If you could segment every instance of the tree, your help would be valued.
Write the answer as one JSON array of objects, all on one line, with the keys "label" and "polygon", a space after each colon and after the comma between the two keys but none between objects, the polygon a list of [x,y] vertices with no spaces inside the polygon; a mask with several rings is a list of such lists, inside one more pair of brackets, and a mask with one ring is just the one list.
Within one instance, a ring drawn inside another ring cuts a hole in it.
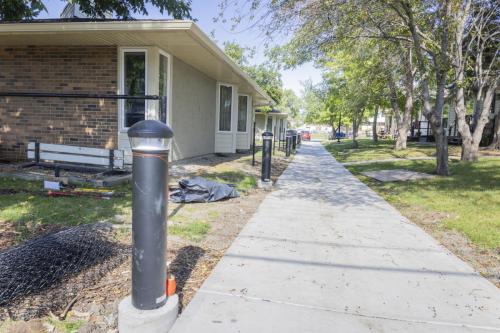
[{"label": "tree", "polygon": [[340,101],[336,98],[337,96],[334,89],[338,88],[338,87],[331,85],[324,79],[324,82],[314,85],[311,80],[302,81],[303,88],[302,97],[305,113],[305,122],[310,124],[327,125],[331,127],[333,132],[335,133],[335,127],[339,118],[341,106],[337,103]]},{"label": "tree", "polygon": [[297,123],[301,123],[302,119],[300,119],[301,115],[300,111],[302,107],[302,100],[295,94],[293,90],[289,89],[283,89],[282,93],[282,97],[280,103],[277,107],[277,109],[289,115],[289,117]]},{"label": "tree", "polygon": [[282,90],[283,82],[282,84],[281,74],[277,67],[268,62],[252,66],[246,66],[242,68],[257,82],[257,84],[261,87],[266,91],[269,96],[273,99],[276,104],[280,104],[282,97],[283,92]]},{"label": "tree", "polygon": [[[410,32],[417,61],[417,66],[420,76],[420,83],[422,91],[423,113],[429,122],[436,142],[436,174],[445,176],[449,175],[447,138],[442,119],[445,100],[445,92],[449,72],[452,67],[448,57],[450,47],[451,29],[451,16],[452,8],[451,1],[447,0],[435,3],[420,1],[416,3],[404,0],[396,1],[393,8],[400,16]],[[436,87],[434,104],[432,102],[430,80],[432,73],[435,77]]]},{"label": "tree", "polygon": [[[500,18],[499,6],[498,2],[466,0],[455,14],[457,23],[455,30],[455,39],[456,45],[453,57],[454,86],[457,121],[457,127],[462,139],[462,153],[461,160],[466,161],[478,161],[479,147],[485,126],[490,120],[490,113],[491,107],[499,81],[499,73],[498,54],[499,50],[498,27],[498,22]],[[475,95],[473,117],[470,125],[466,120],[466,99],[467,89],[470,95]],[[469,73],[469,81],[465,76]]]},{"label": "tree", "polygon": [[324,124],[328,123],[326,114],[327,106],[325,98],[325,93],[320,86],[316,85],[315,86],[311,80],[305,80],[307,81],[301,82],[303,87],[302,94],[302,100],[304,105],[305,117],[304,122],[311,124]]},{"label": "tree", "polygon": [[241,67],[248,66],[251,60],[255,54],[255,48],[245,47],[240,45],[235,41],[229,42],[231,41],[227,41],[223,43],[223,47],[225,54],[229,56],[233,61]]},{"label": "tree", "polygon": [[255,49],[244,47],[233,41],[234,42],[225,42],[223,45],[225,53],[234,61],[253,79],[263,88],[274,101],[278,105],[281,101],[283,92],[281,76],[278,67],[269,61],[260,64],[254,65],[249,64],[255,53]]},{"label": "tree", "polygon": [[[407,138],[409,134],[414,103],[414,84],[416,72],[413,62],[412,55],[412,48],[400,51],[399,55],[389,54],[384,57],[385,76],[387,80],[387,84],[389,89],[389,98],[393,113],[396,118],[397,136],[395,146],[395,150],[402,150],[407,148]],[[401,99],[405,100],[401,108]]]},{"label": "tree", "polygon": [[[105,18],[106,14],[111,12],[115,14],[117,18],[128,19],[132,18],[132,14],[139,13],[143,15],[147,15],[146,5],[149,3],[158,9],[162,15],[165,11],[175,19],[191,19],[190,10],[191,12],[191,0],[126,0],[120,1],[98,0],[70,0],[71,3],[79,5],[81,11],[86,14],[91,18]],[[9,21],[30,20],[37,17],[41,12],[46,10],[43,0],[0,0],[0,20],[5,21]]]},{"label": "tree", "polygon": [[494,137],[492,142],[488,148],[491,149],[500,149],[500,113],[498,109],[494,115],[495,116],[494,118],[495,124],[493,132]]},{"label": "tree", "polygon": [[[413,95],[421,100],[421,111],[430,124],[436,147],[436,174],[448,176],[448,149],[443,112],[446,104],[452,99],[456,99],[459,130],[463,138],[463,159],[474,160],[484,125],[488,118],[490,99],[498,82],[498,41],[499,1],[483,0],[292,0],[283,1],[261,0],[241,0],[251,4],[257,24],[269,37],[279,32],[285,32],[293,36],[289,41],[275,50],[287,66],[293,66],[307,61],[327,58],[331,49],[340,43],[355,44],[364,39],[371,39],[395,56],[402,54],[400,69],[394,70],[391,97],[394,103],[399,99],[399,91],[405,92],[405,105],[403,113],[401,107],[392,102],[399,129],[398,148],[403,148],[408,125],[411,118]],[[461,102],[467,94],[475,96],[476,105],[470,126],[465,122],[465,103]],[[465,49],[470,51],[463,57],[459,54]],[[460,91],[469,85],[474,88]],[[393,43],[393,49],[387,47],[388,43]],[[492,80],[484,80],[487,75]]]}]

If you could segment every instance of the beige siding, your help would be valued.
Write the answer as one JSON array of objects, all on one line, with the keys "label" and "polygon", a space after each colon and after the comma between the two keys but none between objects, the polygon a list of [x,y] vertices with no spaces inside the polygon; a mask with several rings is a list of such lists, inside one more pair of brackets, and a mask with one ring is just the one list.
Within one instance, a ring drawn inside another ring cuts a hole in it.
[{"label": "beige siding", "polygon": [[266,119],[267,115],[265,114],[255,114],[256,129],[256,133],[259,135],[265,131],[266,129]]},{"label": "beige siding", "polygon": [[174,57],[173,62],[172,97],[172,108],[171,112],[174,137],[172,148],[174,160],[207,154],[214,152],[215,130],[215,125],[216,81],[206,76],[197,70],[178,59]]},{"label": "beige siding", "polygon": [[250,147],[250,135],[247,131],[247,133],[237,133],[236,136],[236,149],[241,150],[248,150]]},{"label": "beige siding", "polygon": [[215,142],[216,152],[221,153],[234,153],[233,140],[233,133],[229,132],[231,133],[217,133],[216,137],[215,138]]}]

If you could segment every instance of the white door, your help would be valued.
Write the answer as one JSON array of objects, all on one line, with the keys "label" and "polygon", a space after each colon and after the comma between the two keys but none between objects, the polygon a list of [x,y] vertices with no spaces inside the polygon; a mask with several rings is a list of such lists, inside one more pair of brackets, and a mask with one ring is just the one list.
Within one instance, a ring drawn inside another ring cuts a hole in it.
[{"label": "white door", "polygon": [[236,88],[234,85],[218,83],[217,88],[217,100],[216,107],[217,107],[215,143],[215,153],[234,153],[236,150],[236,140],[237,112],[237,108],[236,106],[238,102]]},{"label": "white door", "polygon": [[238,109],[237,122],[236,145],[236,149],[241,150],[246,150],[250,149],[250,143],[251,121],[251,98],[249,95],[239,94],[238,97]]},{"label": "white door", "polygon": [[[126,95],[146,95],[148,88],[147,74],[148,62],[148,50],[145,48],[122,48],[119,52],[119,93]],[[132,164],[132,156],[127,132],[130,126],[139,121],[146,119],[148,113],[146,100],[119,100],[118,105],[118,123],[118,148],[124,151],[124,160],[125,164]]]}]

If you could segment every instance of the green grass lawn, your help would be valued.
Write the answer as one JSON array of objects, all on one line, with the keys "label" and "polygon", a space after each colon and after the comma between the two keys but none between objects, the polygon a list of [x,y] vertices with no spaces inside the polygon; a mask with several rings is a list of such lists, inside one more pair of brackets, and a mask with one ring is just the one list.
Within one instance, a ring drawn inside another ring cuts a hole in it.
[{"label": "green grass lawn", "polygon": [[450,161],[451,177],[435,177],[431,179],[416,181],[382,183],[359,174],[359,172],[402,168],[421,172],[432,173],[435,167],[435,161],[406,161],[388,162],[364,165],[355,165],[347,167],[350,171],[402,212],[407,217],[424,218],[430,216],[437,216],[441,222],[438,227],[456,230],[464,234],[474,243],[482,247],[495,249],[500,247],[500,159],[483,159],[476,163],[468,164],[457,161]]},{"label": "green grass lawn", "polygon": [[[52,225],[59,226],[72,226],[106,220],[113,222],[116,216],[120,214],[120,219],[131,220],[131,184],[125,184],[113,188],[116,192],[123,193],[123,196],[104,199],[89,197],[49,197],[44,194],[42,181],[28,181],[6,178],[0,178],[0,190],[11,189],[21,189],[36,192],[32,193],[0,194],[0,232],[5,229],[6,224],[12,225],[16,234],[16,240],[21,241],[33,237],[40,229],[44,229]],[[236,189],[243,194],[256,187],[256,179],[252,176],[231,166],[229,167],[222,164],[212,168],[208,173],[201,175],[207,178],[216,181],[235,185]],[[193,234],[195,238],[205,234],[207,230],[206,226],[197,223],[174,231],[182,236]]]},{"label": "green grass lawn", "polygon": [[257,182],[255,178],[240,171],[236,171],[232,170],[230,171],[218,171],[207,173],[202,174],[202,176],[210,180],[218,182],[227,184],[234,185],[237,190],[244,193],[249,191],[257,186]]},{"label": "green grass lawn", "polygon": [[21,189],[37,191],[42,191],[40,194],[23,193],[11,194],[0,194],[0,223],[5,222],[13,223],[19,235],[19,240],[31,237],[39,225],[54,225],[71,226],[88,223],[91,223],[112,218],[116,215],[125,215],[130,214],[131,204],[131,193],[129,185],[125,185],[114,188],[116,192],[124,193],[124,196],[109,199],[109,200],[90,197],[50,197],[43,195],[43,181],[28,181],[5,178],[0,178],[0,189]]},{"label": "green grass lawn", "polygon": [[194,220],[192,221],[184,221],[175,223],[168,227],[170,233],[181,237],[187,239],[195,241],[199,241],[203,239],[206,235],[210,229],[211,225],[207,221],[199,220]]},{"label": "green grass lawn", "polygon": [[[435,148],[433,144],[429,144],[412,142],[407,142],[408,149],[400,151],[394,151],[394,140],[381,140],[377,143],[373,143],[371,139],[358,139],[359,148],[355,149],[352,149],[352,141],[349,139],[344,139],[339,143],[336,141],[329,141],[325,143],[325,147],[340,163],[361,161],[380,160],[397,158],[420,157],[430,157],[435,156]],[[460,147],[456,146],[449,146],[449,154],[459,156],[460,152]]]}]

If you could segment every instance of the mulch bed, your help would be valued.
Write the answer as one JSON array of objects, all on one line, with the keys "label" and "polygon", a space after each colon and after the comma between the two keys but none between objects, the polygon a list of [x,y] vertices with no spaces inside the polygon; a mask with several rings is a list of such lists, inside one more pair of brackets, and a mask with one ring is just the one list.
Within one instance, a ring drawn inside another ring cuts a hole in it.
[{"label": "mulch bed", "polygon": [[[43,292],[26,298],[4,312],[5,318],[25,320],[49,315],[57,320],[69,317],[86,321],[80,332],[106,331],[116,329],[117,321],[117,307],[120,300],[130,294],[131,282],[131,269],[130,254],[131,234],[128,228],[115,229],[115,241],[124,250],[122,254],[86,271],[71,277]],[[254,189],[239,198],[210,204],[210,208],[221,213],[203,241],[190,241],[174,236],[169,236],[167,242],[167,261],[169,265],[169,272],[175,275],[177,282],[177,291],[181,304],[181,310],[187,305],[203,282],[211,272],[239,232],[250,218],[266,195],[265,191]],[[212,164],[231,163],[234,157],[214,156],[199,163],[193,162],[193,166],[185,165],[177,168],[175,176],[180,178],[183,174],[208,170]],[[16,244],[18,232],[14,223],[2,222],[0,228],[0,251]],[[272,178],[276,180],[291,160],[278,156],[273,159]],[[256,161],[256,167],[245,166],[243,171],[257,178],[260,173],[260,161]],[[35,232],[36,235],[55,230],[45,226]],[[197,208],[196,204],[190,207]]]}]

